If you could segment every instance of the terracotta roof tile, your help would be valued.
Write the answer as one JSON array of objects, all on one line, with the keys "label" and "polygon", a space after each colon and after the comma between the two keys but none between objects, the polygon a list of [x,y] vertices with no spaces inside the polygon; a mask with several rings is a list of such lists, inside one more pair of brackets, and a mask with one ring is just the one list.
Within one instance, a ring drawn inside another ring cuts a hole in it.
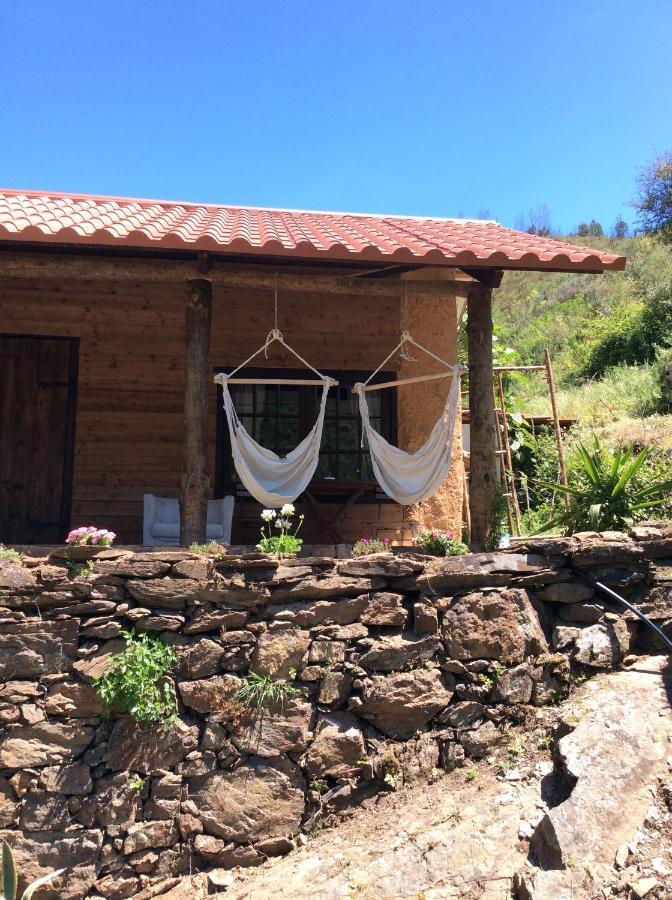
[{"label": "terracotta roof tile", "polygon": [[342,262],[362,260],[374,263],[452,265],[598,272],[626,267],[624,257],[508,229],[493,221],[410,217],[327,212],[247,208],[138,199],[55,194],[31,191],[0,190],[0,241],[59,245],[143,248],[204,251],[302,259],[326,259]]}]

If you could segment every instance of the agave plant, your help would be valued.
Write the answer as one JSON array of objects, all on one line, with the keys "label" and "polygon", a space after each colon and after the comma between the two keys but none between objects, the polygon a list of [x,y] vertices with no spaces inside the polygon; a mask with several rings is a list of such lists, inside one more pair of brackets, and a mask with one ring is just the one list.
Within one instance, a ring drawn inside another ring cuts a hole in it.
[{"label": "agave plant", "polygon": [[643,488],[636,486],[635,477],[648,457],[649,451],[647,447],[635,455],[634,447],[620,448],[613,452],[603,446],[595,436],[593,449],[589,449],[580,443],[576,451],[569,485],[539,481],[539,485],[563,493],[569,497],[569,503],[562,513],[541,528],[542,532],[562,525],[568,534],[588,530],[605,531],[610,530],[621,531],[628,530],[636,520],[643,518],[646,512],[666,502],[663,495],[672,491],[672,480],[653,483]]},{"label": "agave plant", "polygon": [[[7,842],[3,842],[2,849],[2,856],[0,862],[0,886],[2,890],[0,900],[16,900],[18,879],[12,850]],[[30,900],[37,889],[51,881],[62,873],[65,869],[60,869],[38,879],[32,882],[25,890],[21,896],[20,900]]]}]

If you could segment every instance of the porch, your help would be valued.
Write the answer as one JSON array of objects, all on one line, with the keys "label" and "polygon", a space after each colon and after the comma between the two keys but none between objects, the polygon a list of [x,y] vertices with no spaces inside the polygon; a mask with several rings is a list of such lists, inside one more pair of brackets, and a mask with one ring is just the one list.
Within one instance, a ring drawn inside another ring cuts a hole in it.
[{"label": "porch", "polygon": [[[505,267],[564,268],[595,272],[622,267],[620,258],[513,232],[491,223],[466,223],[488,250],[449,250],[422,246],[428,226],[465,232],[465,224],[450,220],[395,220],[370,217],[340,217],[350,228],[348,247],[342,223],[335,239],[316,238],[313,214],[283,213],[284,228],[291,217],[314,230],[309,239],[267,240],[258,221],[245,237],[184,237],[178,228],[159,240],[136,221],[123,234],[98,219],[88,230],[72,224],[75,214],[54,199],[22,194],[0,204],[0,368],[0,542],[49,544],[63,540],[68,528],[93,523],[117,532],[119,544],[141,543],[143,494],[181,497],[181,543],[204,540],[206,499],[232,493],[236,497],[232,542],[246,545],[257,540],[259,508],[236,479],[213,375],[233,368],[257,349],[274,322],[274,291],[278,288],[278,326],[301,355],[341,382],[330,396],[317,475],[297,504],[306,517],[304,537],[308,544],[351,542],[362,536],[385,536],[397,543],[409,543],[414,530],[427,524],[459,533],[462,523],[464,480],[458,416],[450,474],[436,495],[414,507],[400,507],[377,487],[362,439],[351,387],[378,366],[397,341],[403,326],[449,363],[457,363],[458,320],[466,303],[470,375],[471,461],[470,502],[473,545],[484,546],[497,479],[492,391],[492,295]],[[240,388],[234,398],[241,419],[260,442],[282,454],[292,448],[314,421],[315,394],[289,386]],[[446,379],[400,386],[378,396],[372,407],[373,424],[395,445],[412,451],[422,444],[444,407]],[[431,360],[396,357],[380,375],[389,380],[432,373],[437,367]],[[298,366],[293,358],[275,349],[259,362],[262,374],[280,370],[291,378]],[[99,198],[68,198],[68,202],[84,220]],[[139,203],[107,200],[104,206],[120,219]],[[145,221],[168,213],[176,205],[142,206]],[[182,217],[212,216],[210,208],[179,206]],[[320,216],[335,230],[336,213]],[[397,245],[388,236],[393,221]],[[513,254],[505,242],[521,244]]]}]

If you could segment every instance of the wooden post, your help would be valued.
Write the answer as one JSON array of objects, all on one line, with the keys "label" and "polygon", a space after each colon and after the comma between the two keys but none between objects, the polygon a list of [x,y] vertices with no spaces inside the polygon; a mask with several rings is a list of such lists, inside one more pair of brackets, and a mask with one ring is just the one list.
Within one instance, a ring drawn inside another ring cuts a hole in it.
[{"label": "wooden post", "polygon": [[[568,481],[561,426],[559,420],[553,372],[549,348],[545,348],[544,353],[546,376],[548,385],[557,446],[558,450],[560,482],[564,485],[568,485]],[[569,509],[570,503],[570,499],[568,494],[564,495],[565,506]]]},{"label": "wooden post", "polygon": [[186,301],[186,330],[185,337],[186,353],[183,456],[180,509],[180,542],[182,546],[206,542],[207,503],[209,494],[209,484],[207,458],[208,442],[208,400],[212,382],[209,360],[212,302],[212,286],[209,280],[200,278],[188,281]]},{"label": "wooden post", "polygon": [[493,330],[492,311],[492,288],[489,284],[475,283],[469,291],[467,329],[469,369],[470,437],[470,504],[472,537],[471,546],[474,551],[484,551],[491,528],[493,503],[498,486],[497,479],[496,432],[493,389],[493,364],[492,341]]}]

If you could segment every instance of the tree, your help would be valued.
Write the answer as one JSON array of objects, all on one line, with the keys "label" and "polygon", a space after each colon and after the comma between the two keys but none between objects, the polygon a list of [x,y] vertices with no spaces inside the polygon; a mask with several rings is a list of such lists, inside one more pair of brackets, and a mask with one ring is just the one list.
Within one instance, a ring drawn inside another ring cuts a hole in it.
[{"label": "tree", "polygon": [[594,237],[600,238],[604,236],[603,228],[602,228],[601,224],[594,219],[592,219],[589,226],[589,236]]},{"label": "tree", "polygon": [[632,205],[638,210],[640,223],[647,234],[659,234],[665,242],[672,243],[672,150],[654,158],[652,162],[641,171],[638,180],[638,198],[632,201]]},{"label": "tree", "polygon": [[628,229],[627,223],[623,220],[621,216],[618,216],[614,224],[612,231],[613,237],[618,238],[623,238],[627,235]]},{"label": "tree", "polygon": [[588,224],[584,222],[579,224],[577,231],[577,235],[581,237],[587,237],[590,232]]}]

